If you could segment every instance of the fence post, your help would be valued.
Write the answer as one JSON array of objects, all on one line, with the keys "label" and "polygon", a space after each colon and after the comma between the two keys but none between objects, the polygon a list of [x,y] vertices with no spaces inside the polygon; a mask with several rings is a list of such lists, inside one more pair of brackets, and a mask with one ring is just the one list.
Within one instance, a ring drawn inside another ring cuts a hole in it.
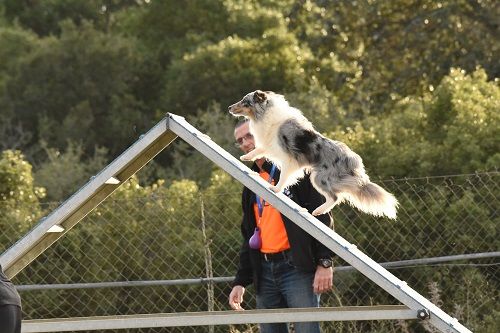
[{"label": "fence post", "polygon": [[[214,295],[213,269],[212,266],[212,257],[210,249],[210,241],[207,237],[206,230],[206,222],[204,208],[204,202],[202,194],[200,197],[201,219],[202,231],[204,246],[205,257],[206,277],[208,279],[207,284],[208,311],[214,311],[214,302],[215,304]],[[209,325],[209,333],[214,333],[214,325]]]}]

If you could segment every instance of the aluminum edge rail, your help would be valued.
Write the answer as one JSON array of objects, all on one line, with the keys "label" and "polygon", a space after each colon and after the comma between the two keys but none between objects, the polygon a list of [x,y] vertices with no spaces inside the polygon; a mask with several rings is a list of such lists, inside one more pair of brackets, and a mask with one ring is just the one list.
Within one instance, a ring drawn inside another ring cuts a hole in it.
[{"label": "aluminum edge rail", "polygon": [[443,332],[466,333],[471,331],[459,323],[457,319],[450,316],[411,288],[403,281],[396,277],[339,235],[319,221],[282,193],[276,194],[269,189],[267,183],[259,176],[230,154],[215,143],[206,135],[200,132],[186,121],[183,117],[167,113],[168,121],[168,128],[211,160],[252,191],[263,198],[299,226],[350,264],[367,277],[411,309],[416,311],[427,310],[430,314],[429,319],[430,323]]},{"label": "aluminum edge rail", "polygon": [[[95,176],[91,177],[87,183],[47,216],[40,219],[38,223],[24,236],[3,253],[0,257],[0,264],[9,278],[13,277],[61,237],[104,200],[130,177],[139,170],[176,138],[167,128],[167,116],[145,134],[140,136],[138,140]],[[61,232],[53,233],[47,232],[53,225],[59,225],[65,229]],[[112,178],[116,179],[117,183],[106,182]]]}]

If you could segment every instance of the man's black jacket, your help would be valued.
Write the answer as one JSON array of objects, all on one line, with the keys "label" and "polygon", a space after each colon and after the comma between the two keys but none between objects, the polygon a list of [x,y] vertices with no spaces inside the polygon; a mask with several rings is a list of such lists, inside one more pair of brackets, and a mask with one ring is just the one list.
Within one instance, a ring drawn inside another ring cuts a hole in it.
[{"label": "man's black jacket", "polygon": [[[241,227],[243,239],[239,257],[239,267],[233,285],[240,285],[245,287],[253,282],[256,289],[259,289],[258,279],[260,272],[261,255],[259,250],[250,249],[248,242],[253,233],[256,226],[256,221],[253,206],[255,202],[255,194],[245,187],[242,194],[242,201],[243,217]],[[317,260],[323,258],[332,258],[333,252],[319,242],[282,214],[282,216],[290,245],[292,264],[303,271],[315,272],[317,265]],[[308,175],[307,175],[296,184],[288,188],[285,194],[298,204],[307,209],[310,213],[325,201],[324,197],[315,190],[311,183]],[[317,217],[321,222],[333,229],[333,222],[329,214],[324,214]],[[266,172],[270,173],[272,167],[270,163],[265,162],[263,168]],[[278,170],[276,170],[275,182],[278,182],[280,174]],[[259,172],[258,167],[254,164],[252,170]]]}]

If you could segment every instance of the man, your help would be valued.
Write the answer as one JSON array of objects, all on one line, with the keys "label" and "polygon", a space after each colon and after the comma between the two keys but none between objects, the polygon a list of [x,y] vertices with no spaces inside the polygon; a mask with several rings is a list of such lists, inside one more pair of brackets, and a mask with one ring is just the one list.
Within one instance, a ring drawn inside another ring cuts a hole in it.
[{"label": "man", "polygon": [[[253,283],[256,289],[257,307],[265,309],[275,308],[310,307],[319,307],[319,294],[331,290],[333,281],[332,252],[271,206],[245,187],[242,194],[243,219],[241,226],[243,241],[240,252],[238,269],[229,298],[229,303],[232,309],[241,311],[246,286]],[[285,194],[301,206],[311,212],[324,202],[324,198],[313,187],[307,175],[295,185],[285,190]],[[243,122],[236,126],[234,133],[237,144],[243,152],[247,153],[255,148],[253,137],[249,131],[249,122]],[[275,184],[279,179],[279,171],[263,159],[259,159],[252,165],[252,169],[260,174],[265,180]],[[294,323],[295,333],[320,333],[319,323],[315,322]],[[288,332],[288,325],[284,323],[260,324],[261,333],[277,333]],[[317,218],[327,226],[334,226],[328,213]],[[260,234],[259,248],[255,248],[255,239],[249,244],[250,239],[256,232]]]}]

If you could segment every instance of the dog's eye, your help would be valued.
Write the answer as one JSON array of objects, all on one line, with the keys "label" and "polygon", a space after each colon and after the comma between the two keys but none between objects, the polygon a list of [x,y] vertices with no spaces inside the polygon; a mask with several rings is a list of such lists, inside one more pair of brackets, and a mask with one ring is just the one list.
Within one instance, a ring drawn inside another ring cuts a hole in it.
[{"label": "dog's eye", "polygon": [[246,107],[250,107],[251,105],[251,103],[250,102],[245,100],[244,102],[243,100],[243,106]]}]

